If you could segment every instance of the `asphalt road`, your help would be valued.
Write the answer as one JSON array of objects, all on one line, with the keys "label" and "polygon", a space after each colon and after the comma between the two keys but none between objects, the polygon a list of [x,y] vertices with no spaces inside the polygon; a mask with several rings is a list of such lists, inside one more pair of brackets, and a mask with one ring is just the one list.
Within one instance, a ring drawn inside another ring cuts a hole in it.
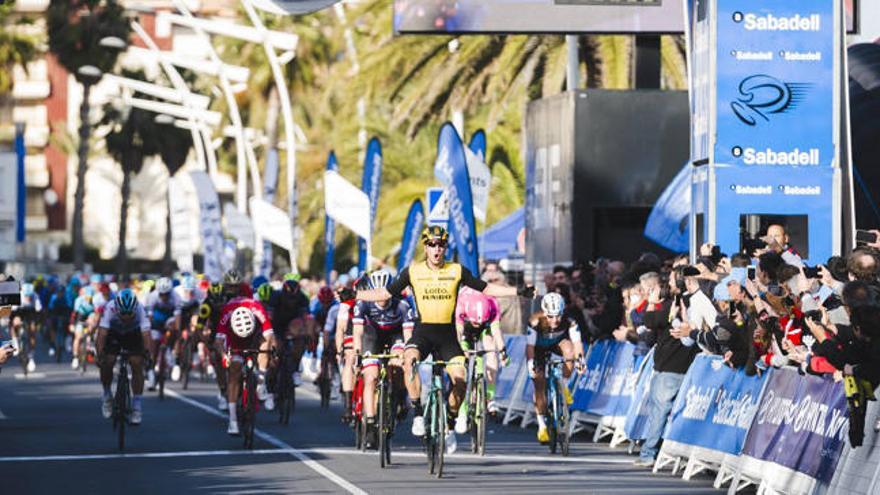
[{"label": "asphalt road", "polygon": [[100,416],[100,387],[95,369],[83,376],[69,369],[69,362],[56,364],[40,352],[37,372],[25,380],[16,362],[7,363],[0,377],[0,494],[73,494],[273,493],[476,493],[701,494],[716,493],[708,476],[686,482],[669,474],[651,474],[648,469],[632,467],[633,458],[623,448],[610,449],[607,444],[591,444],[585,435],[576,437],[569,458],[554,456],[535,441],[535,430],[495,424],[489,433],[487,455],[482,458],[461,452],[469,449],[469,439],[459,436],[459,453],[448,457],[443,480],[429,476],[420,443],[410,435],[408,421],[395,439],[391,468],[381,470],[376,452],[360,453],[353,448],[351,431],[339,422],[340,406],[336,404],[328,411],[321,411],[313,385],[299,387],[296,410],[289,426],[278,425],[276,412],[260,412],[257,423],[259,434],[253,451],[243,451],[240,438],[227,436],[225,415],[216,410],[215,385],[194,380],[186,392],[175,382],[164,402],[149,391],[144,400],[144,420],[141,426],[128,429],[126,453],[118,453],[111,424]]}]

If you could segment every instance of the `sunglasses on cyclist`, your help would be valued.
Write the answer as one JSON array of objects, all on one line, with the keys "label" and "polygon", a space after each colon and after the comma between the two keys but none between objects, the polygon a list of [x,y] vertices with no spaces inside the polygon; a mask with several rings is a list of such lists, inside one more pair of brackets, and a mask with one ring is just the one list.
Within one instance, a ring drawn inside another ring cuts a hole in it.
[{"label": "sunglasses on cyclist", "polygon": [[427,246],[433,248],[441,247],[442,248],[446,248],[447,244],[448,243],[436,241],[431,241],[426,243]]}]

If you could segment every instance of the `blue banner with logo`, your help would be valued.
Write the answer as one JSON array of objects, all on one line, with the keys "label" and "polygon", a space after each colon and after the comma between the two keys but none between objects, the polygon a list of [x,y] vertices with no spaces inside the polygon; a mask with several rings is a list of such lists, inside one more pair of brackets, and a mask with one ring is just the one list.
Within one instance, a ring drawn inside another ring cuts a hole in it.
[{"label": "blue banner with logo", "polygon": [[26,153],[24,135],[24,125],[17,126],[14,142],[15,151],[17,156],[17,192],[16,237],[16,242],[21,243],[25,241],[26,199],[25,164],[25,159]]},{"label": "blue banner with logo", "polygon": [[611,340],[602,340],[593,344],[587,356],[587,370],[578,377],[574,384],[572,409],[600,416],[623,416],[627,413],[636,384],[639,366],[645,356],[634,356],[635,346],[629,343],[624,343]]},{"label": "blue banner with logo", "polygon": [[397,266],[398,273],[412,263],[425,221],[425,214],[424,209],[420,200],[416,198],[413,202],[409,210],[404,227],[400,251],[398,255]]},{"label": "blue banner with logo", "polygon": [[[711,240],[727,253],[739,251],[746,215],[774,216],[792,234],[793,247],[811,264],[824,262],[835,252],[834,238],[839,234],[839,219],[831,214],[840,206],[834,190],[839,190],[836,141],[839,110],[835,91],[839,56],[834,47],[841,32],[834,13],[839,4],[825,0],[769,0],[758,2],[739,0],[697,1],[694,7],[694,74],[709,76],[693,78],[695,82],[711,82],[695,88],[694,103],[694,159],[707,159],[710,153],[701,153],[707,135],[715,140],[708,145],[714,151],[712,164],[695,169],[693,184],[694,221],[702,221],[703,229],[693,228],[705,240]],[[706,102],[704,97],[714,89],[714,95]],[[708,46],[714,33],[715,46]]]},{"label": "blue banner with logo", "polygon": [[[330,216],[325,214],[324,245],[325,243],[325,279],[328,284],[332,283],[331,278],[331,272],[333,271],[335,263],[335,222]],[[331,151],[327,159],[326,168],[327,171],[338,171],[338,163],[334,151]]]},{"label": "blue banner with logo", "polygon": [[716,86],[717,136],[714,148],[716,163],[738,166],[768,165],[820,166],[831,167],[835,152],[834,85],[835,36],[834,11],[838,3],[826,0],[764,0],[760,2],[745,2],[741,0],[717,0]]},{"label": "blue banner with logo", "polygon": [[[373,137],[368,144],[364,160],[362,183],[362,190],[366,193],[370,200],[371,215],[370,213],[371,230],[375,217],[379,199],[383,159],[381,145],[377,137]],[[359,256],[358,268],[360,272],[366,271],[368,267],[367,252],[367,245],[364,239],[358,238]]]},{"label": "blue banner with logo", "polygon": [[848,411],[842,383],[836,383],[828,377],[800,376],[792,367],[775,370],[769,379],[763,398],[751,424],[742,453],[749,456],[781,465],[825,482],[830,482],[848,434]]},{"label": "blue banner with logo", "polygon": [[765,381],[775,370],[749,377],[743,370],[734,370],[724,363],[722,356],[697,355],[689,368],[672,408],[665,432],[664,438],[688,445],[693,445],[734,455],[739,454],[760,401]]},{"label": "blue banner with logo", "polygon": [[635,440],[643,440],[648,417],[647,405],[649,396],[651,379],[654,373],[654,351],[653,347],[646,356],[640,367],[638,376],[627,413],[624,427],[624,431],[628,439]]},{"label": "blue banner with logo", "polygon": [[464,147],[457,131],[451,123],[447,122],[441,127],[438,137],[438,152],[434,169],[436,178],[446,187],[449,201],[449,217],[450,231],[455,239],[458,262],[475,274],[479,274],[477,241],[472,197]]}]

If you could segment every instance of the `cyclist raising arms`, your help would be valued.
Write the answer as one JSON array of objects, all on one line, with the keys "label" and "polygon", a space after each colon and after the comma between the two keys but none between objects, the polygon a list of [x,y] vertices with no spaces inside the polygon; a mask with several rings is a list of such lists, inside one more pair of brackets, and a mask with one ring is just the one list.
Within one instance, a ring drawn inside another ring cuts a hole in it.
[{"label": "cyclist raising arms", "polygon": [[[413,325],[411,310],[407,302],[394,298],[385,301],[371,302],[359,301],[353,309],[353,346],[355,354],[360,357],[363,351],[362,372],[364,379],[363,397],[365,398],[363,405],[367,448],[373,448],[376,442],[376,388],[379,376],[379,361],[369,356],[389,352],[400,357],[390,363],[395,392],[392,396],[399,400],[403,399],[403,381],[401,376],[399,359],[403,357],[404,343],[411,337]],[[369,276],[369,285],[371,289],[386,288],[391,280],[391,273],[379,269]],[[392,411],[397,411],[400,406],[399,402],[392,405]]]},{"label": "cyclist raising arms", "polygon": [[[487,351],[498,351],[506,366],[508,358],[500,325],[500,311],[497,300],[467,287],[461,290],[456,308],[456,327],[462,347],[468,350],[475,350],[476,342],[482,342],[483,349]],[[492,414],[497,413],[497,407],[494,401],[495,381],[498,369],[498,358],[495,352],[489,352],[485,357],[487,386],[488,410]],[[462,434],[466,432],[467,420],[466,415],[460,414],[456,425],[458,433]]]},{"label": "cyclist raising arms", "polygon": [[[422,405],[420,401],[421,387],[418,374],[413,372],[414,364],[433,353],[442,360],[448,362],[447,371],[454,386],[449,401],[449,421],[454,422],[465,392],[466,383],[465,379],[464,356],[458,341],[454,324],[454,316],[459,288],[463,285],[493,297],[518,296],[533,297],[534,287],[515,288],[485,283],[457,262],[445,262],[448,235],[447,230],[439,226],[429,226],[422,231],[421,239],[424,245],[426,262],[413,264],[403,269],[388,287],[358,291],[358,299],[372,302],[385,301],[394,297],[400,298],[404,289],[411,286],[418,315],[412,337],[407,342],[404,357],[405,380],[414,411],[412,433],[416,436],[424,436],[425,430]],[[452,454],[456,448],[455,434],[450,423],[446,436],[447,451]]]},{"label": "cyclist raising arms", "polygon": [[[549,435],[546,424],[547,407],[546,394],[546,381],[544,365],[549,354],[554,353],[562,356],[566,361],[563,368],[563,377],[567,379],[571,376],[576,360],[579,370],[585,369],[583,344],[577,323],[564,314],[565,304],[563,297],[558,293],[553,292],[545,295],[541,302],[542,310],[530,317],[527,338],[526,354],[529,373],[534,382],[534,403],[539,428],[537,434],[539,442],[544,443],[549,442]],[[563,391],[567,402],[571,403],[570,393],[566,387]]]},{"label": "cyclist raising arms", "polygon": [[124,349],[130,353],[129,358],[132,374],[132,413],[130,419],[131,424],[138,425],[142,420],[142,397],[144,386],[144,354],[150,347],[150,324],[143,306],[139,303],[132,289],[124,289],[118,293],[114,300],[106,305],[99,323],[96,345],[100,366],[100,378],[103,390],[102,413],[105,419],[112,416],[113,401],[111,391],[111,386],[113,379],[113,369],[120,349]]}]

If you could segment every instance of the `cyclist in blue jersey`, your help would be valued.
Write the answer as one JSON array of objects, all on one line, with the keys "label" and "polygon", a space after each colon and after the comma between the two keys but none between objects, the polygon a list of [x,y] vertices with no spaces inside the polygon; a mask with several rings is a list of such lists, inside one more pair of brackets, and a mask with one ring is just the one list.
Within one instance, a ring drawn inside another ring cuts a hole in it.
[{"label": "cyclist in blue jersey", "polygon": [[[168,278],[163,277],[157,280],[154,291],[147,295],[145,306],[146,313],[151,323],[151,341],[150,354],[153,362],[158,366],[158,353],[159,347],[165,337],[166,331],[176,332],[181,314],[182,303],[179,297],[173,290],[173,282]],[[154,369],[149,369],[149,390],[156,390],[156,377]]]},{"label": "cyclist in blue jersey", "polygon": [[85,332],[91,331],[97,323],[97,317],[93,300],[94,290],[89,286],[81,288],[81,295],[75,299],[71,316],[71,323],[74,329],[74,335],[72,351],[73,357],[71,364],[71,369],[77,369],[80,359],[86,359],[86,356],[79,356],[79,352],[80,344]]},{"label": "cyclist in blue jersey", "polygon": [[[362,362],[361,371],[364,378],[363,403],[367,448],[371,448],[376,442],[376,390],[379,374],[379,360],[370,359],[370,355],[390,353],[401,357],[390,362],[393,383],[395,391],[393,395],[398,401],[391,410],[399,410],[401,400],[406,398],[401,369],[401,362],[406,342],[411,336],[414,325],[412,311],[408,303],[400,299],[392,297],[391,299],[379,302],[360,301],[353,307],[353,345],[357,360]],[[391,274],[384,270],[377,270],[369,276],[369,285],[371,289],[386,288],[391,280]]]}]

